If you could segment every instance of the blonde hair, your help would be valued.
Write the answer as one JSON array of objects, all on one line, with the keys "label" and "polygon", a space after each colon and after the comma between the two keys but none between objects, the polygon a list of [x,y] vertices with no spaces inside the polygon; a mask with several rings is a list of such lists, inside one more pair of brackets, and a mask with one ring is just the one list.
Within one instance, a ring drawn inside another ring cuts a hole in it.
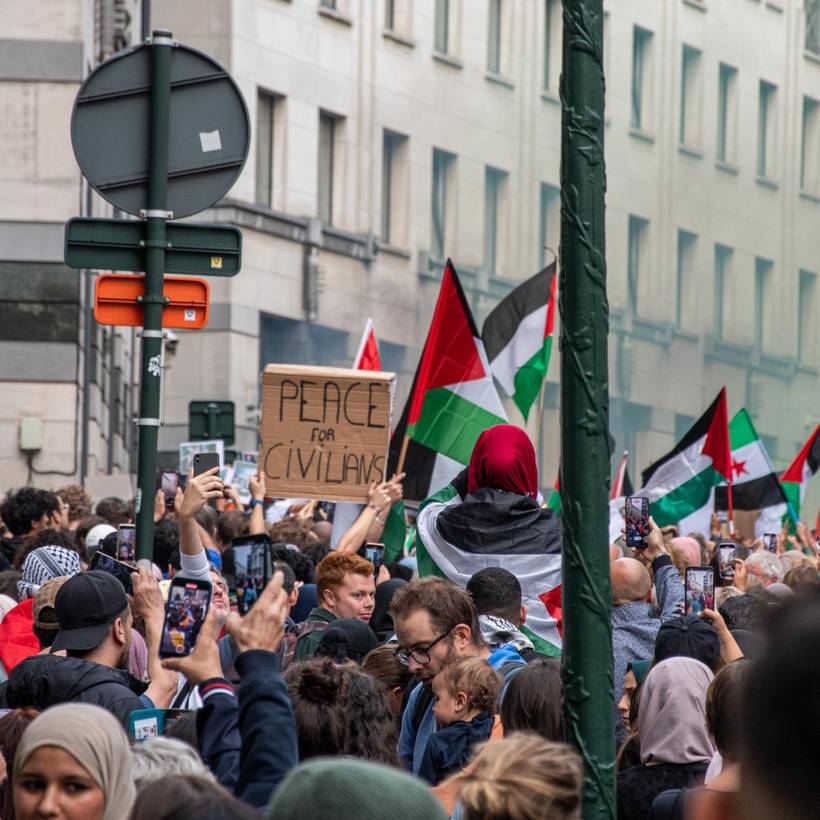
[{"label": "blonde hair", "polygon": [[457,775],[452,782],[458,786],[458,797],[464,820],[572,820],[580,817],[583,772],[580,756],[567,744],[547,741],[539,736],[527,733],[513,733],[509,737],[486,744],[481,749],[470,770]]},{"label": "blonde hair", "polygon": [[440,674],[441,686],[453,697],[462,692],[468,696],[468,708],[478,709],[484,712],[493,713],[497,711],[499,696],[501,688],[501,676],[482,658],[464,658],[449,664]]}]

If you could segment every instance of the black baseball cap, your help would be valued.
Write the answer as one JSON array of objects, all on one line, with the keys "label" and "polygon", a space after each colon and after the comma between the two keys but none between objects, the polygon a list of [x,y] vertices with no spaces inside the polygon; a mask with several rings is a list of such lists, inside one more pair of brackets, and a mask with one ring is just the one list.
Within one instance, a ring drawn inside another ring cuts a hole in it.
[{"label": "black baseball cap", "polygon": [[672,657],[689,657],[700,661],[714,671],[720,652],[720,642],[718,634],[711,623],[694,615],[687,615],[674,618],[662,624],[656,636],[654,659],[655,664]]},{"label": "black baseball cap", "polygon": [[55,598],[55,612],[60,628],[52,646],[52,650],[90,651],[102,643],[111,624],[128,607],[128,600],[122,583],[111,574],[96,570],[75,575],[62,585]]}]

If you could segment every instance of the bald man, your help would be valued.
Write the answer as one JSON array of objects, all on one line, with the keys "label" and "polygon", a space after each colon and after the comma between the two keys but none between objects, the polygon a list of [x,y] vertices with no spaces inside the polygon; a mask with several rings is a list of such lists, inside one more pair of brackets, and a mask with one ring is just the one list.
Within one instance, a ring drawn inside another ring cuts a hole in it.
[{"label": "bald man", "polygon": [[621,699],[627,664],[632,661],[653,658],[656,634],[662,623],[680,614],[680,607],[684,598],[683,584],[664,546],[662,533],[650,517],[650,529],[644,556],[652,562],[657,610],[650,600],[652,578],[644,564],[634,558],[620,558],[611,562],[613,653],[613,665],[615,704]]}]

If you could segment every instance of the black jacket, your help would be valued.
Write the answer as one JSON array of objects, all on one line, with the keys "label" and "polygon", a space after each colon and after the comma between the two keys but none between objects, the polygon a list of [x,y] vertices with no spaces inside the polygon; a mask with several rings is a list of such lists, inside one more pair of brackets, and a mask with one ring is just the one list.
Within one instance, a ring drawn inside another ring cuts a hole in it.
[{"label": "black jacket", "polygon": [[52,655],[35,655],[24,660],[14,667],[7,682],[5,697],[8,708],[34,707],[41,710],[60,703],[79,702],[101,706],[115,715],[127,730],[129,717],[132,711],[147,707],[138,696],[146,690],[147,684],[139,681],[127,672],[82,659]]}]

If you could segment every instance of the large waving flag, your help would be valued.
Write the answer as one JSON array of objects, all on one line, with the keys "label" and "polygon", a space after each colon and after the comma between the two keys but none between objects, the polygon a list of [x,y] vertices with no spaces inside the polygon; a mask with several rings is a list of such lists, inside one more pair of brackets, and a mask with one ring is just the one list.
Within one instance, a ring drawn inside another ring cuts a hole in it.
[{"label": "large waving flag", "polygon": [[659,527],[677,523],[708,504],[713,487],[731,480],[731,456],[725,386],[706,411],[696,422],[672,451],[643,471],[643,488],[640,494],[648,496],[650,503],[650,512]]},{"label": "large waving flag", "polygon": [[502,300],[488,316],[481,331],[492,373],[526,419],[539,394],[546,375],[550,358],[555,313],[556,267],[554,262],[516,288]]},{"label": "large waving flag", "polygon": [[427,338],[409,399],[392,438],[389,462],[392,470],[397,468],[405,434],[409,440],[402,469],[408,474],[404,486],[406,498],[420,501],[447,484],[468,463],[476,440],[482,431],[507,419],[491,375],[484,348],[452,262],[448,260]]},{"label": "large waving flag", "polygon": [[789,514],[793,517],[799,518],[801,505],[809,479],[820,469],[820,425],[818,425],[793,461],[780,477],[780,482],[789,507]]},{"label": "large waving flag", "polygon": [[[729,434],[731,450],[732,492],[733,508],[746,511],[760,510],[763,517],[779,518],[782,513],[778,512],[786,502],[781,486],[765,446],[760,438],[746,409],[742,407],[729,422]],[[715,486],[712,496],[702,508],[681,521],[681,530],[683,534],[693,531],[708,534],[710,530],[710,517],[714,510],[728,510],[728,498],[727,485]]]}]

